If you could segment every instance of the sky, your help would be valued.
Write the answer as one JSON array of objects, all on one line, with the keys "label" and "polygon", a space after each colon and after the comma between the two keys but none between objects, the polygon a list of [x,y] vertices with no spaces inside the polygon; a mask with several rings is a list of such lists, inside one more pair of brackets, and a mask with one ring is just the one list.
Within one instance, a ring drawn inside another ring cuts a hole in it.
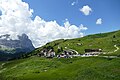
[{"label": "sky", "polygon": [[[84,32],[86,32],[85,34],[87,35],[93,33],[105,32],[112,31],[120,29],[120,0],[22,0],[28,3],[33,10],[34,8],[34,12],[33,16],[39,15],[41,17],[47,21],[54,20],[56,20],[61,26],[66,18],[67,19],[68,19],[71,24],[74,24],[78,26],[81,24],[85,25],[85,26],[89,29]],[[88,5],[92,10],[89,15],[85,15],[79,10],[85,6]],[[100,25],[96,25],[96,20],[98,19],[101,18],[102,20],[102,24]],[[73,5],[71,4],[74,3]]]},{"label": "sky", "polygon": [[33,44],[36,48],[41,46],[47,43],[48,42],[59,39],[68,39],[82,37],[86,35],[98,33],[108,32],[118,30],[120,29],[120,0],[0,0],[0,35],[6,34],[10,34],[11,35],[10,38],[15,39],[17,39],[17,35],[21,35],[24,33],[28,35],[28,36],[31,40]]}]

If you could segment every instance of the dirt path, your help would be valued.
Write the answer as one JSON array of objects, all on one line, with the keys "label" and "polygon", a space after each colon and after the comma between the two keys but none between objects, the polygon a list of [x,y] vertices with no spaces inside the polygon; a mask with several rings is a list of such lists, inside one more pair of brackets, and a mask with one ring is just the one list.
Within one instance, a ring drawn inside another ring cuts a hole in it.
[{"label": "dirt path", "polygon": [[2,69],[3,67],[6,63],[2,63],[1,66]]},{"label": "dirt path", "polygon": [[116,52],[119,50],[119,47],[116,46],[118,45],[114,45],[114,48],[115,46],[116,50],[113,51]]},{"label": "dirt path", "polygon": [[114,56],[100,56],[98,57],[110,58],[118,58],[120,57]]},{"label": "dirt path", "polygon": [[4,70],[8,69],[3,67],[6,63],[2,63],[1,66],[1,68],[4,68],[0,70],[0,72],[1,74]]},{"label": "dirt path", "polygon": [[75,50],[73,49],[69,49],[73,51],[78,55],[79,53]]},{"label": "dirt path", "polygon": [[114,47],[117,48],[113,51],[111,52],[107,52],[110,54],[111,53],[117,52],[119,49],[120,48],[116,46],[118,45],[114,45]]},{"label": "dirt path", "polygon": [[79,54],[78,51],[77,51],[73,49],[71,49],[67,47],[64,48],[67,49],[68,49],[75,52],[77,55]]}]

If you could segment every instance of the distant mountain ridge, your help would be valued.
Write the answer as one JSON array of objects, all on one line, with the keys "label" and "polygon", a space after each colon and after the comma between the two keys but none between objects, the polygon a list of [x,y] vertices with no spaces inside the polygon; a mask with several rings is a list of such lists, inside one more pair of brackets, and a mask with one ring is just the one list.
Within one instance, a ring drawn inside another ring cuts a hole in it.
[{"label": "distant mountain ridge", "polygon": [[[9,54],[10,56],[11,54],[14,55],[15,54],[26,53],[30,52],[35,49],[34,46],[33,46],[31,41],[26,34],[22,34],[20,37],[18,34],[18,40],[13,40],[9,38],[11,36],[7,34],[5,35],[0,36],[0,54],[4,55],[8,54],[7,55]],[[2,58],[1,56],[0,58]]]}]

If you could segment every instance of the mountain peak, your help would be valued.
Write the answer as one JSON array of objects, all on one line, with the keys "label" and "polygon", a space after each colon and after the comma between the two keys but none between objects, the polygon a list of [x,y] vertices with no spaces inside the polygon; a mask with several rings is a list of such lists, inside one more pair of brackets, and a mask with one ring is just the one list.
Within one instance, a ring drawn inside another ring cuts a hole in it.
[{"label": "mountain peak", "polygon": [[10,36],[9,34],[4,34],[6,35],[1,35],[0,38],[0,54],[5,54],[3,55],[8,54],[10,55],[11,53],[12,55],[17,54],[26,53],[30,52],[35,49],[31,41],[26,34],[22,34],[20,37],[18,34],[18,39],[14,40],[10,39],[9,35]]}]

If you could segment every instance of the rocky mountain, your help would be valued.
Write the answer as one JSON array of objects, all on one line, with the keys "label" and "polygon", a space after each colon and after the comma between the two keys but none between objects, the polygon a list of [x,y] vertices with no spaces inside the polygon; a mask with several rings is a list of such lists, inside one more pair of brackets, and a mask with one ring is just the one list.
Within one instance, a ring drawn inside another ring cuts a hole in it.
[{"label": "rocky mountain", "polygon": [[18,38],[19,39],[15,40],[10,39],[10,35],[8,34],[4,35],[1,35],[0,38],[0,55],[2,55],[0,58],[1,59],[2,59],[7,56],[8,57],[12,55],[15,56],[13,55],[17,55],[21,53],[26,53],[30,52],[35,49],[34,46],[33,46],[31,41],[26,34],[22,34],[20,37],[18,34]]}]

